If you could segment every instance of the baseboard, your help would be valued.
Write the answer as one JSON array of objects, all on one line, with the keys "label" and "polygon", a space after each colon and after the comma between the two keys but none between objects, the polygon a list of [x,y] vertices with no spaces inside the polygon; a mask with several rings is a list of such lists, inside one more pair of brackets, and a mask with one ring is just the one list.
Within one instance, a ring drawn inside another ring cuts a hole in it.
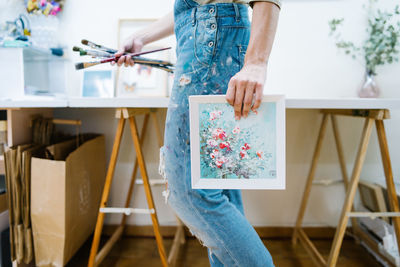
[{"label": "baseboard", "polygon": [[[261,238],[291,238],[294,228],[295,227],[284,227],[260,226],[255,228],[255,229]],[[329,239],[333,238],[336,230],[334,227],[304,227],[303,229],[310,238],[317,239]],[[154,234],[152,225],[139,226],[137,225],[126,225],[124,232],[124,236],[137,237],[154,237]],[[176,230],[176,226],[160,226],[160,230],[163,237],[170,238],[174,236]],[[114,232],[118,225],[104,225],[103,230],[103,235],[110,235]],[[190,232],[186,228],[186,236],[191,236]]]}]

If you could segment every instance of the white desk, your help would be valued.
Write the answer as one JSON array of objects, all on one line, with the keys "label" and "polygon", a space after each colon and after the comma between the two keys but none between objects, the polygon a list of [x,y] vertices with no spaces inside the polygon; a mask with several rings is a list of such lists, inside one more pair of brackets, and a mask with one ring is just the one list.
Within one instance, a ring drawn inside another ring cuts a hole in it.
[{"label": "white desk", "polygon": [[68,107],[68,102],[67,98],[42,97],[34,97],[29,96],[22,99],[0,99],[0,108],[49,108]]},{"label": "white desk", "polygon": [[[147,97],[125,98],[84,98],[80,97],[64,98],[40,97],[27,97],[26,99],[4,100],[0,100],[0,108],[27,108],[50,107],[65,108],[69,107],[74,108],[115,108],[126,107],[133,108],[137,107],[164,108],[168,107],[169,98],[165,97]],[[286,98],[286,108],[291,109],[400,109],[400,98],[387,99],[383,98],[372,99],[358,98]]]},{"label": "white desk", "polygon": [[[23,99],[5,100],[0,100],[0,108],[37,108],[114,108],[159,108],[163,109],[168,108],[169,98],[163,97],[112,98],[83,98],[79,97],[73,98],[28,97]],[[386,109],[391,110],[396,109],[400,109],[400,98],[394,99],[382,99],[338,98],[286,98],[286,109],[329,109],[329,112],[338,112],[333,110],[344,109],[348,110],[359,109]],[[328,261],[322,260],[323,265],[335,263],[339,255],[339,252],[352,202],[354,197],[354,193],[357,187],[359,178],[359,170],[361,170],[363,160],[358,161],[356,175],[352,175],[352,178],[348,186],[351,190],[347,190],[346,195],[352,195],[345,200],[347,204],[343,207],[342,214],[334,244]],[[300,237],[303,245],[309,249],[310,243],[307,238],[302,235],[301,229],[302,215],[307,204],[307,200],[310,188],[312,184],[313,175],[310,175],[307,182],[307,188],[303,197],[302,204],[295,230],[297,234],[300,233]],[[390,185],[392,196],[396,196],[391,168],[386,167],[386,181]],[[400,241],[400,220],[395,218],[396,237]],[[387,145],[386,143],[383,151],[388,153],[383,160],[390,163]],[[368,140],[362,142],[363,148],[368,143],[369,139],[370,131],[368,131],[368,138],[364,138],[367,134],[363,134],[363,139]],[[397,203],[391,203],[393,211],[398,212],[399,208]],[[355,114],[361,117],[368,117],[368,114]],[[313,158],[312,170],[316,162]],[[298,235],[294,235],[294,240],[298,239]],[[324,119],[322,124],[326,125],[326,120]],[[370,122],[368,130],[372,127]],[[326,127],[321,125],[321,129]],[[17,124],[21,124],[19,120]]]}]

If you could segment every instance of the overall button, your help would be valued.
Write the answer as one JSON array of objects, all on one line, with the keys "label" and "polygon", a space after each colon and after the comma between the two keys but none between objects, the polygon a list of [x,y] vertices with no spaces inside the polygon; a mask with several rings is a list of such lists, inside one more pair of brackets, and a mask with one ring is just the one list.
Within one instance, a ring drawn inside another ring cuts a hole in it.
[{"label": "overall button", "polygon": [[211,24],[211,29],[214,29],[212,30],[216,29],[216,24]]},{"label": "overall button", "polygon": [[209,47],[212,47],[214,44],[213,40],[212,42],[211,40],[208,44]]},{"label": "overall button", "polygon": [[210,14],[213,14],[215,10],[213,9],[215,8],[210,8],[209,11]]}]

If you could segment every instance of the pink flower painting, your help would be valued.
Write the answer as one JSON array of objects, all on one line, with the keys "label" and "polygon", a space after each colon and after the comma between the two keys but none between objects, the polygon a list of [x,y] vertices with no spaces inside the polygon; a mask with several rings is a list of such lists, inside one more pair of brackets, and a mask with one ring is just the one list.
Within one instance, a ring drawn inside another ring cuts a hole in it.
[{"label": "pink flower painting", "polygon": [[[264,139],[253,133],[254,127],[260,127],[264,130],[269,129],[264,125],[247,125],[245,121],[243,123],[235,121],[231,106],[225,105],[221,108],[217,108],[210,103],[201,113],[200,126],[200,145],[201,167],[202,177],[215,177],[223,179],[249,179],[253,177],[262,175],[265,170],[270,168],[274,163],[273,157],[266,157],[265,154],[272,155],[268,145],[264,143]],[[259,116],[254,113],[251,116]]]}]

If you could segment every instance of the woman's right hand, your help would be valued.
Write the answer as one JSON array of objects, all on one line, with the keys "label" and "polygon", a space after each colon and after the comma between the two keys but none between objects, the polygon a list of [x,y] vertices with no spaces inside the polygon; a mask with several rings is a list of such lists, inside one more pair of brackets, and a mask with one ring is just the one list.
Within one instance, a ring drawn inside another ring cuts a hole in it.
[{"label": "woman's right hand", "polygon": [[[124,41],[121,47],[117,53],[115,55],[116,57],[120,57],[117,62],[117,65],[120,66],[125,65],[125,67],[132,66],[134,65],[134,62],[131,57],[122,55],[125,53],[136,53],[141,52],[142,49],[144,45],[142,38],[138,37],[138,36],[134,34],[132,35],[126,39]],[[116,62],[111,62],[112,65],[116,64],[114,63]]]},{"label": "woman's right hand", "polygon": [[[174,33],[174,16],[172,11],[167,14],[158,20],[152,23],[148,26],[136,32],[126,39],[123,43],[119,50],[114,56],[120,56],[117,63],[119,67],[124,63],[126,67],[129,66],[133,66],[134,62],[131,57],[123,56],[124,53],[136,53],[141,52],[143,46],[168,36]],[[115,61],[110,64],[114,65]]]}]

